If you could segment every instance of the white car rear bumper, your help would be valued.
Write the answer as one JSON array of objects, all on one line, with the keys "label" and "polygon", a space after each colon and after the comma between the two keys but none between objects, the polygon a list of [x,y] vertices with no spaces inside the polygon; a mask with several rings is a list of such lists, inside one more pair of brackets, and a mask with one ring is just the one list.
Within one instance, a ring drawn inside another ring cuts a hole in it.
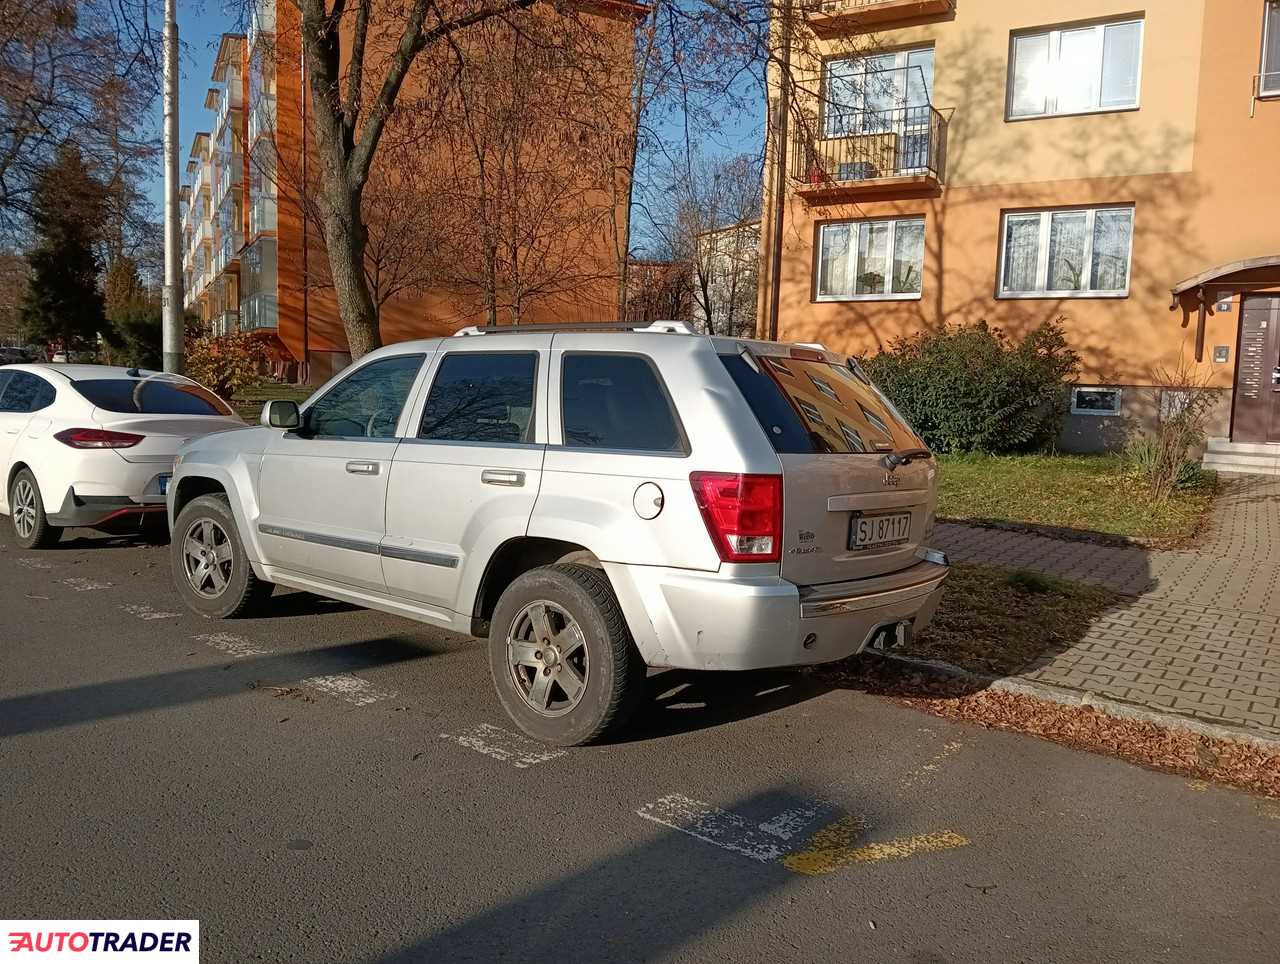
[{"label": "white car rear bumper", "polygon": [[649,665],[704,670],[745,670],[813,664],[841,659],[862,651],[882,630],[895,631],[900,624],[914,633],[926,628],[938,604],[949,567],[941,553],[933,553],[910,568],[890,575],[819,587],[798,587],[775,575],[755,578],[727,577],[718,573],[604,563],[642,655]]}]

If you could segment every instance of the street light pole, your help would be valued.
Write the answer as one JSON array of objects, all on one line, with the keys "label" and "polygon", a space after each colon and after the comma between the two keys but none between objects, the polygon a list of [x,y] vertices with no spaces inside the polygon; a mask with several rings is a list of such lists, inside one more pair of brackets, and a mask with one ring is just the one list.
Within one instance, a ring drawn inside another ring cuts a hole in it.
[{"label": "street light pole", "polygon": [[163,302],[162,347],[163,368],[165,372],[181,373],[184,365],[183,283],[179,208],[178,115],[178,32],[176,20],[176,0],[165,0],[163,46],[164,239],[165,255]]}]

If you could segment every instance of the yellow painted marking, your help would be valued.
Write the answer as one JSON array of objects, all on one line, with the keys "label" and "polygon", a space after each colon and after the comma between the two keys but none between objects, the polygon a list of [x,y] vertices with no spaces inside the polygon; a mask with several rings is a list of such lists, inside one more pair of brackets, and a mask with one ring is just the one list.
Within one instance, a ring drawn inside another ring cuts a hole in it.
[{"label": "yellow painted marking", "polygon": [[783,865],[794,872],[812,876],[828,874],[853,864],[908,858],[916,854],[940,851],[968,845],[970,840],[949,830],[896,838],[889,841],[855,845],[867,826],[858,816],[847,816],[817,831],[810,840],[806,849],[790,854],[782,860]]},{"label": "yellow painted marking", "polygon": [[963,743],[953,741],[945,744],[942,749],[927,763],[909,772],[900,785],[903,790],[911,789],[922,784],[941,769],[941,764],[948,758],[963,748]]},{"label": "yellow painted marking", "polygon": [[1198,779],[1196,780],[1189,781],[1188,786],[1190,789],[1201,792],[1207,791],[1209,786],[1208,781]]}]

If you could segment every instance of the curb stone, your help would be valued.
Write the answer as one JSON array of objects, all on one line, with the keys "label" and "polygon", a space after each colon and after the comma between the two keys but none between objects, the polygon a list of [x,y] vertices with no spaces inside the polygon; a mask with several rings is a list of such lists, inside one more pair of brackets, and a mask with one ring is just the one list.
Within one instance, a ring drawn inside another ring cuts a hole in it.
[{"label": "curb stone", "polygon": [[981,685],[986,689],[1035,698],[1065,706],[1093,708],[1113,717],[1149,723],[1163,728],[1180,730],[1209,738],[1251,745],[1268,752],[1280,754],[1280,739],[1262,736],[1243,728],[1208,723],[1177,714],[1152,710],[1139,705],[1099,696],[1090,692],[982,673],[976,673],[943,661],[918,659],[891,653],[882,653],[880,658],[919,671],[930,672]]}]

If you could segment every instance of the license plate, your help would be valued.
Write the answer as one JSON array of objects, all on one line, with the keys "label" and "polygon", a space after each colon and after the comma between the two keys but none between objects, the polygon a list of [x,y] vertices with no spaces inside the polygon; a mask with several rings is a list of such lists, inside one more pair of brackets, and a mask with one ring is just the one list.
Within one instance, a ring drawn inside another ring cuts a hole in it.
[{"label": "license plate", "polygon": [[159,485],[159,492],[162,496],[167,494],[167,490],[171,477],[170,475],[160,475],[158,479]]},{"label": "license plate", "polygon": [[856,516],[850,521],[849,549],[862,549],[892,545],[907,542],[910,536],[911,512],[867,516]]}]

